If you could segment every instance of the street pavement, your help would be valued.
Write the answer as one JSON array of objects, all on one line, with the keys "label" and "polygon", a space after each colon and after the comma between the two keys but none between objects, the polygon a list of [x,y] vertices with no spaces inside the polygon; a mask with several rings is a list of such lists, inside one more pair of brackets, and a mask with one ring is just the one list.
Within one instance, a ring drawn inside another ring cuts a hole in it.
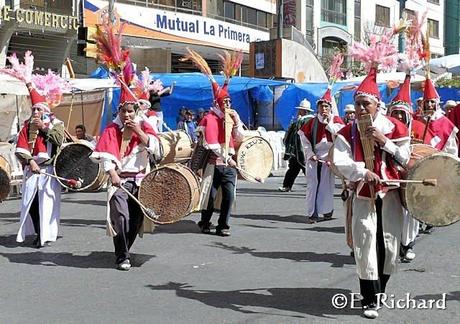
[{"label": "street pavement", "polygon": [[[105,193],[70,193],[62,195],[62,211],[59,239],[48,247],[37,249],[31,247],[32,236],[23,245],[15,242],[19,216],[19,200],[12,199],[0,204],[0,262],[1,276],[0,323],[281,323],[362,323],[372,321],[362,318],[358,302],[355,309],[348,304],[342,308],[335,308],[332,304],[333,295],[342,294],[349,298],[360,291],[354,263],[345,242],[343,206],[336,190],[334,219],[309,225],[305,223],[304,209],[305,179],[299,175],[293,192],[281,193],[275,190],[281,185],[283,172],[277,172],[263,184],[239,182],[237,207],[231,220],[231,236],[226,238],[201,234],[196,225],[199,215],[194,214],[175,224],[157,227],[155,233],[136,240],[132,249],[134,266],[129,272],[115,270],[112,240],[105,236]],[[421,234],[415,248],[416,258],[411,264],[401,264],[399,272],[392,277],[388,285],[388,302],[402,300],[401,306],[412,306],[403,302],[407,295],[420,308],[425,300],[446,298],[445,309],[391,309],[387,306],[380,310],[378,321],[388,323],[457,323],[460,312],[460,223],[437,229],[431,234]]]}]

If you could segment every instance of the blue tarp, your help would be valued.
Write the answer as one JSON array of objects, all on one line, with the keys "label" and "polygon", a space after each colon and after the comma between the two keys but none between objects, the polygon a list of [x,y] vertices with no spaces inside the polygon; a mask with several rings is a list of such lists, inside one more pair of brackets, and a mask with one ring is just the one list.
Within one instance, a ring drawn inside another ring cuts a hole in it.
[{"label": "blue tarp", "polygon": [[[275,109],[275,114],[283,128],[286,130],[290,123],[297,114],[296,106],[305,98],[311,102],[312,108],[316,111],[316,102],[325,92],[327,88],[327,83],[305,83],[303,84],[293,84],[289,85],[277,102]],[[353,103],[353,97],[355,90],[355,86],[359,85],[359,82],[339,82],[333,85],[332,92],[336,100],[340,116],[344,116],[344,109],[346,104]],[[458,101],[460,98],[460,89],[452,88],[436,88],[443,102],[450,99]],[[390,90],[384,82],[379,87],[382,99],[387,105],[398,92],[398,88]],[[411,95],[414,106],[417,98],[423,96],[423,93],[419,91],[412,91]]]},{"label": "blue tarp", "polygon": [[[184,107],[192,110],[196,113],[199,108],[208,109],[212,104],[212,91],[211,84],[206,76],[201,73],[163,73],[159,74],[151,74],[154,79],[160,79],[165,87],[170,86],[175,82],[174,90],[172,95],[161,98],[161,105],[165,121],[173,130],[176,126],[176,120],[179,110]],[[273,94],[269,86],[281,86],[287,84],[284,82],[264,79],[260,79],[244,77],[233,77],[229,86],[229,90],[232,101],[232,105],[238,112],[243,122],[250,124],[252,116],[252,110],[254,106],[254,102],[271,102],[273,99]],[[108,78],[108,73],[104,68],[99,68],[90,75],[91,78]],[[118,105],[119,97],[119,89],[114,89],[111,111],[115,112]],[[213,76],[221,86],[224,80],[224,76]]]}]

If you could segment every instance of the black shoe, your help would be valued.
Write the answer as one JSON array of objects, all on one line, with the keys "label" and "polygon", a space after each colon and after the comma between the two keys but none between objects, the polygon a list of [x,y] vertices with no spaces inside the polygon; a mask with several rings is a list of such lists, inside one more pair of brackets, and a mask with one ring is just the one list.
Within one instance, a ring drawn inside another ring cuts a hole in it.
[{"label": "black shoe", "polygon": [[230,236],[230,232],[229,229],[223,229],[221,230],[216,230],[216,235],[224,237]]},{"label": "black shoe", "polygon": [[37,236],[34,240],[32,244],[33,244],[33,247],[38,248],[42,247],[44,245],[41,245],[41,241],[40,236],[37,235]]},{"label": "black shoe", "polygon": [[209,223],[206,224],[201,221],[199,221],[198,224],[199,228],[200,228],[202,233],[205,234],[211,234],[211,232],[210,228],[211,224]]},{"label": "black shoe", "polygon": [[328,213],[324,214],[324,220],[331,220],[332,218],[333,212]]}]

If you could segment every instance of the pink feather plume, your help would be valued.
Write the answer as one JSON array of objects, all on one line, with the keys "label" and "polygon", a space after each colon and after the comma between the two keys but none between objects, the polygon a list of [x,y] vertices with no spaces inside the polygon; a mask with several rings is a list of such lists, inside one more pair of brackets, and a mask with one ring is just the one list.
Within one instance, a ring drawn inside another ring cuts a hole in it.
[{"label": "pink feather plume", "polygon": [[342,66],[344,59],[344,54],[340,52],[335,54],[332,60],[331,65],[328,71],[330,82],[334,82],[341,79],[343,77],[343,73],[341,69],[341,64]]},{"label": "pink feather plume", "polygon": [[44,95],[50,107],[56,107],[60,103],[62,96],[63,92],[70,89],[69,83],[62,78],[50,70],[49,69],[47,74],[43,75],[36,74],[32,75],[32,81],[38,91],[43,95]]},{"label": "pink feather plume", "polygon": [[31,51],[26,51],[24,57],[24,63],[21,63],[17,57],[16,53],[14,53],[10,56],[6,58],[11,65],[11,68],[1,68],[0,71],[1,72],[12,76],[27,83],[32,82],[32,73],[34,66],[34,58]]}]

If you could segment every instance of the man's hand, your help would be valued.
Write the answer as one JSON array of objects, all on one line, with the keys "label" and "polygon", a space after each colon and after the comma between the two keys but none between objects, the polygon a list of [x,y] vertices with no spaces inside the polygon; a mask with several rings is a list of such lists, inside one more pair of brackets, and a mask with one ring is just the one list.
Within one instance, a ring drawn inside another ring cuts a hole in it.
[{"label": "man's hand", "polygon": [[237,165],[236,161],[231,158],[227,160],[228,166],[232,167],[236,167]]},{"label": "man's hand", "polygon": [[139,135],[141,135],[143,132],[141,128],[140,124],[133,120],[129,119],[125,122],[125,127],[127,127],[131,129],[134,132]]},{"label": "man's hand", "polygon": [[37,163],[33,160],[30,160],[29,162],[29,166],[32,173],[39,174],[41,173],[41,170]]},{"label": "man's hand", "polygon": [[46,127],[42,120],[39,118],[33,118],[32,123],[36,128],[40,130],[44,130]]},{"label": "man's hand", "polygon": [[116,169],[113,169],[109,171],[110,179],[111,177],[111,182],[113,186],[120,187],[121,183],[121,179],[120,178],[115,170]]},{"label": "man's hand", "polygon": [[377,142],[382,145],[385,145],[387,138],[382,132],[375,127],[373,126],[369,126],[366,130],[365,134],[366,136],[371,137]]},{"label": "man's hand", "polygon": [[380,178],[377,174],[373,172],[368,170],[365,175],[364,177],[364,181],[367,183],[372,184],[378,184],[380,182]]},{"label": "man's hand", "polygon": [[236,111],[232,109],[230,109],[229,112],[229,114],[233,121],[236,126],[238,124],[240,120],[239,121],[239,117]]},{"label": "man's hand", "polygon": [[318,161],[318,157],[315,155],[312,156],[312,158],[311,156],[309,160],[314,161],[316,161],[314,162]]}]

